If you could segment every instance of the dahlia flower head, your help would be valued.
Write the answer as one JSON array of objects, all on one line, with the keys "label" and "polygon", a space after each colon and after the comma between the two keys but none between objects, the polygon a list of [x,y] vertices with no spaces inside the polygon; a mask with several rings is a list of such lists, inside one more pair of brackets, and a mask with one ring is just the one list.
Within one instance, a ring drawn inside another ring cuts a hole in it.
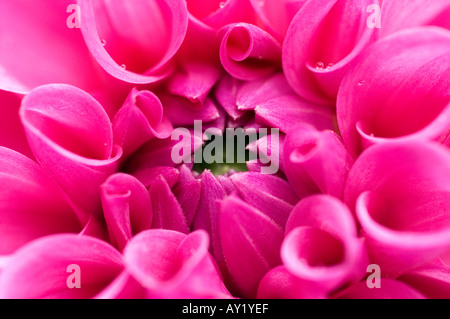
[{"label": "dahlia flower head", "polygon": [[0,10],[0,298],[152,298],[156,299],[251,298],[275,299],[322,298],[450,298],[450,2],[446,0],[120,0],[2,0]]}]

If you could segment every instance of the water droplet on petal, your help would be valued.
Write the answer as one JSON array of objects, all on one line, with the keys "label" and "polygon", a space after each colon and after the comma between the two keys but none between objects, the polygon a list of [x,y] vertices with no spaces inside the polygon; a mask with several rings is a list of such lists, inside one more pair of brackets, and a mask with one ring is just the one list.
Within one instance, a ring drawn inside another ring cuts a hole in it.
[{"label": "water droplet on petal", "polygon": [[102,39],[101,42],[102,46],[106,46],[106,40]]},{"label": "water droplet on petal", "polygon": [[124,64],[122,64],[121,67],[123,70],[126,70],[126,65]]},{"label": "water droplet on petal", "polygon": [[361,86],[365,84],[367,82],[364,80],[360,80],[362,81],[359,81],[358,85]]},{"label": "water droplet on petal", "polygon": [[324,69],[324,63],[322,62],[317,62],[316,65],[316,69]]},{"label": "water droplet on petal", "polygon": [[330,63],[327,65],[327,69],[328,69],[332,68],[335,64],[334,63]]},{"label": "water droplet on petal", "polygon": [[221,7],[219,8],[223,8],[225,6],[225,2],[220,2],[219,6]]}]

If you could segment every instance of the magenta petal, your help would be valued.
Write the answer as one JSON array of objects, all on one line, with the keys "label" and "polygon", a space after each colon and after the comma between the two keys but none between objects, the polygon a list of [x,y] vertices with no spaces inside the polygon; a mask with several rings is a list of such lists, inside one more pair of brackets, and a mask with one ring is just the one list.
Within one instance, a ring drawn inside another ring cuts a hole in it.
[{"label": "magenta petal", "polygon": [[321,130],[327,129],[334,130],[335,115],[330,108],[304,101],[295,94],[289,94],[264,101],[255,108],[255,119],[257,123],[266,124],[273,127],[278,128],[283,132],[286,133],[298,124],[301,123],[307,123],[312,125]]},{"label": "magenta petal", "polygon": [[137,170],[132,175],[138,179],[147,189],[161,176],[165,179],[171,189],[176,183],[177,183],[180,177],[180,174],[177,168],[166,166],[156,166]]},{"label": "magenta petal", "polygon": [[150,193],[153,210],[153,221],[152,228],[159,228],[173,230],[183,233],[188,233],[189,231],[187,224],[186,218],[183,213],[182,209],[175,196],[169,186],[167,182],[162,176],[158,176],[150,187]]},{"label": "magenta petal", "polygon": [[427,298],[434,299],[450,299],[450,280],[449,276],[450,270],[450,266],[439,259],[438,259],[430,263],[399,277],[399,279],[424,294]]},{"label": "magenta petal", "polygon": [[123,158],[126,158],[149,140],[155,137],[162,139],[167,138],[171,135],[173,128],[171,123],[167,119],[163,117],[163,108],[161,103],[156,95],[149,91],[139,91],[136,89],[132,89],[124,104],[116,114],[113,122],[114,142],[122,147],[123,151]]},{"label": "magenta petal", "polygon": [[264,23],[271,34],[281,41],[283,40],[290,24],[293,18],[298,11],[308,0],[250,0],[251,3],[255,11]]},{"label": "magenta petal", "polygon": [[125,82],[144,84],[154,82],[164,77],[161,73],[161,68],[165,67],[178,50],[185,38],[188,22],[188,15],[185,1],[181,0],[171,1],[163,0],[153,1],[139,0],[131,6],[124,0],[111,3],[107,1],[78,0],[83,16],[83,22],[80,27],[89,50],[103,69],[113,76]]},{"label": "magenta petal", "polygon": [[86,90],[94,90],[103,87],[104,75],[96,69],[96,64],[90,55],[79,29],[71,29],[65,24],[70,15],[66,9],[76,1],[70,0],[62,0],[57,2],[46,0],[36,3],[24,0],[3,2],[0,5],[0,27],[2,38],[0,45],[0,89],[20,93],[27,93],[39,86],[51,83],[64,83],[71,84]]},{"label": "magenta petal", "polygon": [[350,287],[342,292],[336,297],[339,299],[425,299],[425,297],[419,292],[410,286],[400,281],[386,278],[381,279],[381,288],[368,288],[366,281],[363,281]]},{"label": "magenta petal", "polygon": [[[247,149],[252,153],[261,155],[267,159],[272,159],[276,156],[278,156],[278,163],[280,171],[284,171],[283,160],[283,156],[285,136],[284,134],[279,135],[278,138],[274,138],[270,133],[269,135],[264,136],[257,140],[248,144]],[[259,169],[258,172],[262,172]]]},{"label": "magenta petal", "polygon": [[236,98],[237,91],[242,83],[243,82],[226,74],[220,80],[217,85],[215,89],[215,96],[219,104],[226,112],[232,119],[236,120],[240,118],[244,115],[244,112],[238,110]]},{"label": "magenta petal", "polygon": [[0,147],[0,245],[0,255],[11,253],[21,246],[34,239],[55,233],[77,233],[81,231],[81,226],[75,214],[58,187],[41,167],[23,155],[14,151]]},{"label": "magenta petal", "polygon": [[283,266],[278,266],[270,271],[264,276],[259,285],[257,298],[260,299],[324,299],[327,297],[324,289],[315,283],[301,279],[293,275]]},{"label": "magenta petal", "polygon": [[294,206],[298,202],[298,198],[285,180],[275,176],[264,174],[245,172],[233,174],[230,178],[237,190],[239,194],[246,203],[255,208],[269,217],[282,228],[284,229],[287,220]]},{"label": "magenta petal", "polygon": [[329,292],[349,282],[361,280],[365,275],[368,262],[366,249],[362,240],[357,237],[355,222],[348,208],[341,202],[333,197],[326,195],[314,195],[306,198],[299,202],[292,212],[286,225],[286,234],[281,250],[281,256],[284,264],[288,271],[302,280],[313,282]]},{"label": "magenta petal", "polygon": [[200,120],[204,122],[210,122],[219,118],[220,114],[215,103],[210,98],[206,98],[204,103],[197,102],[195,104],[184,98],[176,95],[164,94],[160,96],[164,109],[166,115],[174,126],[184,126],[193,125],[195,120]]},{"label": "magenta petal", "polygon": [[19,112],[21,101],[23,95],[0,90],[0,127],[2,128],[0,132],[0,145],[19,152],[30,158],[34,158],[27,141],[23,127],[20,121]]},{"label": "magenta petal", "polygon": [[77,208],[81,210],[80,217],[83,223],[88,219],[86,214],[99,213],[100,207],[99,186],[105,181],[108,176],[116,171],[121,152],[120,148],[113,148],[112,127],[109,119],[101,105],[88,94],[72,86],[55,84],[40,87],[34,90],[23,99],[20,111],[21,118],[31,148],[38,161],[51,173],[58,183],[69,196]]},{"label": "magenta petal", "polygon": [[241,80],[254,80],[268,75],[272,73],[280,67],[281,53],[281,48],[279,43],[269,34],[254,25],[243,23],[239,23],[226,26],[219,31],[219,34],[222,39],[220,50],[220,59],[225,70],[234,77]]},{"label": "magenta petal", "polygon": [[111,176],[108,179],[101,187],[101,194],[104,216],[108,227],[110,238],[110,242],[114,245],[121,251],[127,242],[136,234],[144,230],[151,228],[153,215],[149,193],[145,187],[135,178],[127,174],[119,173]]},{"label": "magenta petal", "polygon": [[[5,265],[0,278],[0,298],[13,299],[61,298],[65,299],[82,298],[91,298],[108,285],[123,269],[122,257],[118,251],[103,241],[87,236],[83,236],[63,234],[64,235],[54,235],[35,240],[14,253]],[[80,283],[81,287],[70,289],[66,283],[73,282],[69,277],[72,273],[76,275],[76,271],[68,267],[72,265],[78,266]]]},{"label": "magenta petal", "polygon": [[283,231],[275,222],[264,214],[244,202],[234,195],[227,197],[222,201],[219,216],[219,236],[228,271],[231,277],[230,285],[235,294],[247,298],[256,298],[257,291],[259,283],[265,274],[274,267],[280,264],[279,250],[283,239]]},{"label": "magenta petal", "polygon": [[293,93],[292,89],[288,83],[283,73],[278,73],[258,80],[245,82],[238,88],[236,95],[236,102],[238,110],[254,110],[259,105],[273,98]]},{"label": "magenta petal", "polygon": [[380,33],[382,37],[386,36],[402,29],[410,28],[415,26],[430,25],[434,25],[449,28],[450,26],[450,22],[448,18],[450,13],[450,3],[446,0],[435,0],[425,5],[422,0],[383,0],[380,17],[381,17],[380,25],[381,23]]},{"label": "magenta petal", "polygon": [[95,299],[146,299],[146,291],[144,287],[136,280],[125,270],[124,270],[105,288],[99,293],[92,298]]},{"label": "magenta petal", "polygon": [[288,30],[283,46],[283,69],[287,79],[296,93],[305,99],[316,103],[327,104],[334,101],[341,81],[345,73],[352,64],[354,59],[364,47],[370,44],[375,29],[367,27],[366,21],[369,16],[365,9],[371,4],[377,4],[378,0],[358,0],[351,3],[341,0],[319,0],[317,1],[307,1],[295,16]]},{"label": "magenta petal", "polygon": [[368,247],[371,261],[379,265],[385,276],[397,276],[434,259],[447,250],[450,244],[450,185],[448,181],[450,174],[450,154],[448,149],[433,143],[415,142],[385,144],[372,147],[364,152],[355,163],[349,174],[345,192],[345,202],[355,211]]},{"label": "magenta petal", "polygon": [[201,181],[197,179],[192,175],[192,171],[184,165],[182,165],[179,170],[180,177],[178,183],[173,191],[183,211],[187,221],[187,225],[190,226],[192,223],[196,213],[199,203],[201,192]]},{"label": "magenta petal", "polygon": [[332,131],[319,131],[308,125],[301,125],[290,131],[287,135],[284,143],[283,158],[284,170],[288,180],[291,185],[300,197],[303,197],[315,193],[323,193],[342,198],[346,180],[353,161],[341,141],[338,135]]},{"label": "magenta petal", "polygon": [[433,27],[423,27],[410,29],[398,32],[377,42],[361,54],[354,68],[347,73],[339,90],[337,101],[337,116],[340,130],[345,143],[353,154],[358,154],[370,145],[386,143],[397,140],[436,140],[448,134],[450,125],[450,101],[448,95],[449,86],[448,75],[450,68],[450,34],[445,30]]},{"label": "magenta petal", "polygon": [[219,79],[222,71],[217,66],[198,62],[187,61],[182,67],[181,70],[177,71],[169,80],[167,86],[168,91],[172,94],[181,96],[187,99],[193,103],[199,102],[204,103],[209,92]]},{"label": "magenta petal", "polygon": [[148,290],[147,295],[151,298],[231,298],[222,282],[213,260],[208,252],[209,242],[207,234],[202,231],[197,231],[187,235],[168,230],[150,230],[137,235],[127,246],[124,255],[127,270],[134,277]]},{"label": "magenta petal", "polygon": [[209,170],[205,170],[200,176],[201,184],[201,193],[199,203],[195,217],[193,221],[193,229],[202,229],[208,232],[211,242],[211,252],[217,262],[222,271],[225,267],[225,263],[219,239],[218,210],[219,212],[219,201],[223,199],[226,195],[225,190],[213,174]]}]

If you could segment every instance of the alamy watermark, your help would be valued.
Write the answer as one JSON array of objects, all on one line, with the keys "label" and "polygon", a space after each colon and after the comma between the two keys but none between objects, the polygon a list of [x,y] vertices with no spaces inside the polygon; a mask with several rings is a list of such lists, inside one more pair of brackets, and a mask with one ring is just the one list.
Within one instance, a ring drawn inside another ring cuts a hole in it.
[{"label": "alamy watermark", "polygon": [[369,17],[366,19],[367,27],[372,29],[375,28],[381,28],[381,9],[379,5],[377,4],[372,4],[368,6],[366,12],[371,13]]}]

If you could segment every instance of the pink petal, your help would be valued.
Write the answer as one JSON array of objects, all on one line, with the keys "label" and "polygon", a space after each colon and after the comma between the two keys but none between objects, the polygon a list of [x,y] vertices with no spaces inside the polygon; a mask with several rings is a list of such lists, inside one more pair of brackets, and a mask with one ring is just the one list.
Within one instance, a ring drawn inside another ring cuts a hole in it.
[{"label": "pink petal", "polygon": [[344,284],[362,279],[366,273],[366,267],[368,263],[367,253],[363,241],[357,237],[356,226],[349,210],[343,203],[333,197],[326,195],[314,195],[306,198],[299,202],[292,212],[286,224],[286,234],[281,250],[281,257],[286,268],[293,275],[301,279],[315,283],[325,291],[330,292]]},{"label": "pink petal", "polygon": [[153,216],[150,197],[146,188],[135,178],[127,174],[119,173],[109,177],[101,187],[101,196],[104,215],[109,231],[110,242],[114,245],[121,251],[129,240],[136,234],[144,230],[152,228],[152,216]]},{"label": "pink petal", "polygon": [[428,299],[446,299],[450,298],[450,280],[449,275],[450,271],[450,267],[441,260],[438,259],[430,263],[399,277],[399,279],[425,295]]},{"label": "pink petal", "polygon": [[121,152],[120,148],[113,148],[112,128],[109,118],[100,104],[89,95],[81,90],[71,86],[55,84],[40,87],[34,90],[23,99],[20,114],[30,146],[39,163],[47,169],[71,199],[79,211],[81,221],[86,222],[89,214],[99,213],[100,207],[99,186],[105,181],[108,176],[116,171]]},{"label": "pink petal", "polygon": [[0,145],[17,151],[33,159],[34,157],[29,147],[25,134],[24,129],[20,121],[19,115],[19,111],[22,95],[0,90],[0,126],[2,129],[0,132]]},{"label": "pink petal", "polygon": [[155,167],[150,167],[138,170],[132,174],[135,177],[148,189],[155,181],[157,179],[161,176],[166,180],[171,189],[178,181],[180,177],[180,173],[177,169],[173,167],[163,166],[157,166]]},{"label": "pink petal", "polygon": [[220,50],[220,57],[222,65],[227,72],[234,77],[241,80],[254,80],[268,75],[272,73],[280,67],[281,51],[281,46],[274,38],[264,31],[254,25],[243,23],[239,23],[226,26],[219,31],[219,35],[222,39]]},{"label": "pink petal", "polygon": [[256,296],[259,283],[266,273],[280,263],[279,249],[283,238],[283,231],[274,221],[256,209],[250,206],[235,196],[235,194],[227,197],[222,201],[219,216],[219,230],[220,241],[228,270],[231,276],[230,288],[236,295],[248,298],[255,298]]},{"label": "pink petal", "polygon": [[42,168],[34,162],[23,155],[12,150],[0,147],[0,247],[0,255],[9,254],[28,242],[40,237],[56,233],[77,233],[81,231],[81,226],[75,214],[58,187]]},{"label": "pink petal", "polygon": [[278,40],[282,41],[284,38],[290,24],[297,11],[302,7],[307,0],[250,0],[251,3],[255,11],[267,27],[268,31],[275,36]]},{"label": "pink petal", "polygon": [[429,25],[433,25],[450,28],[450,22],[448,18],[450,11],[450,3],[445,0],[436,0],[426,4],[425,6],[422,0],[383,0],[380,17],[381,17],[381,25],[380,32],[382,37],[386,36],[402,29],[410,28],[416,26]]},{"label": "pink petal", "polygon": [[190,102],[195,103],[199,102],[204,103],[209,92],[218,80],[221,74],[221,70],[214,65],[191,61],[187,61],[169,80],[167,86],[167,90],[172,94],[181,96],[188,99]]},{"label": "pink petal", "polygon": [[127,271],[140,282],[148,290],[147,295],[151,298],[229,298],[230,296],[222,282],[213,260],[208,252],[209,242],[207,234],[202,231],[197,231],[187,235],[168,230],[150,230],[137,235],[127,246],[124,255]]},{"label": "pink petal", "polygon": [[184,165],[182,165],[179,170],[180,178],[178,183],[173,191],[186,217],[188,227],[192,224],[194,218],[198,207],[201,193],[201,181],[197,179],[192,175],[192,171]]},{"label": "pink petal", "polygon": [[90,55],[79,29],[70,29],[66,24],[66,19],[70,19],[70,13],[66,12],[69,6],[75,2],[70,0],[62,0],[57,2],[46,0],[36,3],[24,0],[4,1],[0,4],[0,27],[2,38],[0,45],[0,89],[24,94],[41,85],[53,83],[64,83],[74,85],[86,90],[96,90],[103,89],[107,78],[109,87],[114,87],[118,84],[105,73],[96,68],[96,64]]},{"label": "pink petal", "polygon": [[424,27],[401,31],[377,42],[361,54],[355,66],[345,77],[340,88],[337,100],[337,114],[339,126],[344,141],[353,154],[358,154],[370,145],[386,143],[397,140],[436,140],[449,132],[450,120],[450,105],[448,95],[449,84],[448,79],[448,73],[450,69],[450,34],[446,31],[433,27]]},{"label": "pink petal", "polygon": [[211,252],[218,264],[218,265],[222,271],[226,268],[222,250],[218,236],[219,236],[219,226],[218,222],[219,206],[219,201],[223,199],[226,195],[226,193],[224,189],[213,174],[209,170],[205,170],[199,177],[201,181],[201,193],[198,208],[192,224],[193,229],[203,229],[208,233],[211,241]]},{"label": "pink petal", "polygon": [[305,99],[316,103],[329,104],[335,100],[340,83],[344,75],[362,49],[371,43],[373,34],[375,29],[367,27],[366,21],[369,16],[365,9],[371,4],[377,4],[379,1],[367,0],[358,0],[351,3],[341,0],[319,0],[317,1],[307,1],[295,16],[288,30],[283,46],[283,69],[287,79],[296,93]]},{"label": "pink petal", "polygon": [[113,123],[114,140],[116,144],[121,146],[123,150],[123,158],[126,158],[149,140],[155,137],[162,139],[169,137],[173,130],[172,124],[167,119],[163,117],[163,107],[156,95],[149,91],[144,90],[140,91],[134,88],[130,93],[120,110],[116,114]]},{"label": "pink petal", "polygon": [[246,203],[263,213],[273,220],[277,225],[284,229],[287,220],[294,206],[298,202],[298,198],[286,181],[276,176],[259,174],[259,173],[244,172],[233,174],[230,178],[237,190],[239,194]]},{"label": "pink petal", "polygon": [[[91,298],[108,285],[123,269],[122,257],[118,251],[103,241],[87,236],[63,234],[49,236],[33,241],[13,254],[3,270],[0,279],[0,298],[13,299],[62,298],[62,299]],[[67,268],[71,265],[79,266],[80,283],[81,287],[70,289],[67,284],[73,271]]]},{"label": "pink petal", "polygon": [[163,94],[160,97],[162,103],[164,107],[164,112],[174,126],[182,126],[193,125],[195,120],[200,120],[204,122],[210,122],[219,118],[220,114],[215,103],[210,98],[206,98],[205,102],[203,103],[198,102],[194,104],[179,96]]},{"label": "pink petal", "polygon": [[338,295],[337,299],[426,299],[423,295],[415,289],[400,281],[391,279],[381,279],[381,288],[369,288],[366,282],[364,281],[354,285],[344,291]]},{"label": "pink petal", "polygon": [[257,123],[265,124],[272,127],[279,128],[282,132],[286,133],[300,123],[308,123],[320,130],[328,129],[329,130],[334,130],[335,115],[330,108],[308,102],[300,98],[294,94],[289,94],[264,101],[255,108],[255,118]]},{"label": "pink petal", "polygon": [[450,175],[450,153],[447,149],[435,144],[415,141],[379,145],[370,148],[358,158],[349,174],[345,194],[345,200],[349,207],[355,210],[368,246],[371,261],[379,265],[385,276],[396,276],[434,259],[447,250],[450,244],[450,195],[450,185],[447,180]]},{"label": "pink petal", "polygon": [[257,298],[260,299],[326,299],[326,294],[322,288],[313,282],[303,280],[293,275],[283,266],[278,266],[270,271],[264,276],[259,285]]},{"label": "pink petal", "polygon": [[283,96],[294,92],[289,85],[283,73],[278,73],[258,80],[245,82],[239,87],[236,93],[236,102],[238,110],[254,110],[259,105],[273,98]]},{"label": "pink petal", "polygon": [[247,146],[247,149],[252,153],[261,155],[267,159],[269,159],[273,156],[278,155],[279,167],[280,171],[284,171],[283,164],[283,147],[285,139],[285,134],[280,134],[277,139],[273,137],[272,134],[270,134],[260,138],[254,142],[250,142]]},{"label": "pink petal", "polygon": [[153,209],[153,221],[152,228],[159,228],[173,230],[185,233],[189,233],[186,218],[183,213],[182,209],[175,196],[169,187],[168,183],[162,176],[158,176],[150,187],[151,202]]},{"label": "pink petal", "polygon": [[220,79],[215,89],[215,96],[217,100],[220,105],[226,112],[229,116],[235,120],[241,118],[244,114],[244,112],[238,110],[237,106],[236,97],[239,88],[242,83],[243,82],[230,76],[227,74]]},{"label": "pink petal", "polygon": [[107,1],[78,0],[83,16],[83,22],[81,26],[81,30],[87,45],[93,56],[106,72],[119,79],[126,82],[143,84],[157,81],[165,76],[166,70],[162,70],[175,54],[181,45],[185,37],[188,23],[188,15],[185,1],[180,0],[170,1],[163,0],[153,1],[139,0],[132,5],[124,0],[111,3]]},{"label": "pink petal", "polygon": [[283,165],[286,176],[291,185],[300,197],[303,197],[315,193],[323,193],[342,198],[345,182],[353,161],[337,134],[332,131],[319,131],[308,125],[301,125],[291,130],[287,135],[284,144],[283,157]]},{"label": "pink petal", "polygon": [[200,0],[187,0],[189,13],[191,14],[193,19],[200,21],[207,25],[217,29],[227,24],[235,22],[247,22],[252,23],[256,21],[256,16],[249,0],[226,0],[222,1],[218,0],[212,0],[207,2]]}]

